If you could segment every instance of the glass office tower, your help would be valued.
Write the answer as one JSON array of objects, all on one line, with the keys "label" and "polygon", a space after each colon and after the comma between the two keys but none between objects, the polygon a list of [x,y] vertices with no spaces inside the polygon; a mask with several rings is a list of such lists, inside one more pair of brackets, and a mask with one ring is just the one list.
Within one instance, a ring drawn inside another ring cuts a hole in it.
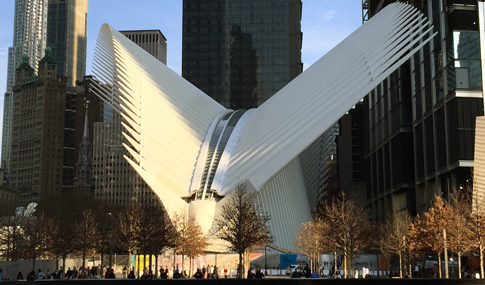
[{"label": "glass office tower", "polygon": [[182,76],[227,108],[236,109],[247,109],[257,107],[302,72],[301,53],[302,35],[300,27],[301,13],[301,0],[273,1],[247,0],[231,0],[227,1],[219,0],[184,0],[183,7],[183,39]]},{"label": "glass office tower", "polygon": [[[364,109],[367,135],[365,153],[369,174],[367,193],[368,204],[373,220],[384,220],[387,213],[407,210],[414,214],[427,210],[435,194],[447,199],[452,190],[466,187],[471,181],[471,171],[474,165],[475,117],[483,115],[482,74],[480,60],[479,21],[485,20],[478,14],[477,1],[465,0],[423,0],[413,2],[432,22],[437,35],[407,62],[365,98]],[[363,7],[369,8],[368,15],[374,15],[381,2],[384,6],[394,1],[373,1],[366,0]]]}]

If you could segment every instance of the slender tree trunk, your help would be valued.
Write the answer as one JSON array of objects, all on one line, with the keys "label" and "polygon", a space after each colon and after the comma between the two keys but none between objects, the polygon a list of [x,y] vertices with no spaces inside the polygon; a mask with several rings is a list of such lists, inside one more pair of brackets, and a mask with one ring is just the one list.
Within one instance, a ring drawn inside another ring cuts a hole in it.
[{"label": "slender tree trunk", "polygon": [[66,270],[65,268],[66,262],[67,254],[63,254],[62,256],[63,260],[62,272],[62,276],[61,276],[63,280],[65,278],[65,274]]},{"label": "slender tree trunk", "polygon": [[148,267],[149,265],[149,270],[148,270],[149,272],[152,271],[152,263],[153,265],[152,260],[152,255],[151,253],[148,255],[149,259],[148,264],[149,262]]},{"label": "slender tree trunk", "polygon": [[159,277],[158,276],[158,255],[154,255],[155,257],[155,268],[154,270],[155,278]]},{"label": "slender tree trunk", "polygon": [[131,271],[132,265],[132,253],[131,248],[128,253],[128,267],[127,272],[129,273]]},{"label": "slender tree trunk", "polygon": [[438,261],[439,275],[440,280],[442,277],[442,271],[441,258],[441,254],[439,253],[437,254],[438,258]]},{"label": "slender tree trunk", "polygon": [[343,262],[344,264],[344,269],[343,278],[347,278],[347,253],[345,248],[343,259],[344,258]]},{"label": "slender tree trunk", "polygon": [[243,278],[242,268],[243,268],[242,262],[243,260],[243,253],[239,253],[239,257],[238,270],[237,268],[238,274],[238,278],[241,279]]},{"label": "slender tree trunk", "polygon": [[337,269],[338,271],[337,266],[337,253],[335,250],[334,255],[334,271],[333,273],[335,276]]},{"label": "slender tree trunk", "polygon": [[35,268],[36,262],[36,260],[35,253],[32,261],[32,271],[36,272]]},{"label": "slender tree trunk", "polygon": [[86,254],[86,250],[84,247],[82,255],[82,266],[83,270],[85,268]]},{"label": "slender tree trunk", "polygon": [[176,251],[174,248],[174,252],[172,253],[174,253],[173,264],[173,272],[175,272],[176,264]]},{"label": "slender tree trunk", "polygon": [[461,258],[462,254],[461,253],[457,253],[458,265],[457,272],[458,270],[458,276],[460,280],[462,278],[461,269]]},{"label": "slender tree trunk", "polygon": [[484,268],[483,251],[483,245],[484,244],[480,243],[479,248],[480,264],[480,278],[485,278],[484,273]]},{"label": "slender tree trunk", "polygon": [[192,276],[193,270],[192,272],[193,266],[193,261],[194,263],[193,257],[189,257],[189,276],[192,277]]},{"label": "slender tree trunk", "polygon": [[140,276],[140,268],[141,262],[140,257],[141,259],[141,254],[138,254],[137,256],[138,258],[137,271],[138,279]]},{"label": "slender tree trunk", "polygon": [[404,277],[402,275],[402,255],[403,254],[399,253],[399,266],[400,278]]},{"label": "slender tree trunk", "polygon": [[146,252],[143,252],[143,267],[142,272],[144,273],[145,272],[146,264]]}]

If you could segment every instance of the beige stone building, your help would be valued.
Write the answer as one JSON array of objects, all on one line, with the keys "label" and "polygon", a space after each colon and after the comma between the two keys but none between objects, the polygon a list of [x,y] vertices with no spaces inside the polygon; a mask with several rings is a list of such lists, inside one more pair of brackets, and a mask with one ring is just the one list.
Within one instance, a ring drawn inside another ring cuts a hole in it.
[{"label": "beige stone building", "polygon": [[66,84],[66,78],[57,75],[56,63],[52,60],[50,48],[46,48],[45,57],[39,62],[38,75],[36,76],[34,70],[28,63],[28,56],[24,55],[24,61],[17,69],[14,89],[13,112],[12,155],[10,186],[15,189],[20,190],[21,194],[28,196],[29,200],[36,201],[45,197],[49,194],[61,192],[62,186],[63,151],[64,137],[64,119]]}]

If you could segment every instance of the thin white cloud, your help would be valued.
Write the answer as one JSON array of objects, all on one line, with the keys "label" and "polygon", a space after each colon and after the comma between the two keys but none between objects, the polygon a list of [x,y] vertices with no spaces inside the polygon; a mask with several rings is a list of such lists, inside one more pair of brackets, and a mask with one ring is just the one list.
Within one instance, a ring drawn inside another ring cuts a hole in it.
[{"label": "thin white cloud", "polygon": [[337,13],[335,10],[329,10],[331,11],[327,11],[322,14],[319,18],[325,22],[330,20],[334,18],[335,18],[335,17]]}]

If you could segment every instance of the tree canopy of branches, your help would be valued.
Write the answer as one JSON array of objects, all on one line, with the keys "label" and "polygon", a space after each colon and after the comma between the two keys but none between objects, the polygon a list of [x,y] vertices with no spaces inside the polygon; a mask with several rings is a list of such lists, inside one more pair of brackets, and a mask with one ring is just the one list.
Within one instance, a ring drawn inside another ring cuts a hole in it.
[{"label": "tree canopy of branches", "polygon": [[[449,204],[444,202],[439,196],[435,196],[435,198],[430,209],[421,216],[417,215],[416,222],[412,225],[412,230],[415,234],[416,240],[416,247],[421,250],[430,250],[438,255],[438,264],[441,264],[441,253],[443,253],[445,248],[444,231],[450,237],[453,233],[453,208]],[[442,273],[441,266],[438,266],[439,270],[439,277],[442,278]]]},{"label": "tree canopy of branches", "polygon": [[239,263],[238,272],[239,278],[242,278],[242,263],[243,255],[248,249],[257,245],[263,246],[272,242],[272,236],[269,230],[267,223],[270,219],[269,215],[260,211],[259,207],[255,206],[254,201],[254,195],[247,193],[244,183],[239,183],[226,199],[230,199],[222,206],[222,212],[220,216],[216,218],[215,222],[216,230],[216,236],[221,239],[228,242],[230,250],[237,252],[239,256]]},{"label": "tree canopy of branches", "polygon": [[475,248],[478,249],[480,261],[480,276],[484,276],[484,261],[485,239],[485,205],[482,204],[483,198],[478,194],[480,193],[479,189],[473,189],[471,207],[471,212],[469,220],[469,228],[471,233],[471,237]]},{"label": "tree canopy of branches", "polygon": [[90,209],[85,209],[81,214],[81,218],[77,221],[75,229],[76,238],[76,247],[82,254],[82,267],[85,268],[86,262],[86,258],[88,254],[93,255],[97,246],[99,242],[98,233],[98,227],[94,217],[94,212]]},{"label": "tree canopy of branches", "polygon": [[380,234],[382,235],[381,243],[382,241],[382,248],[383,254],[388,256],[394,254],[399,255],[399,266],[400,276],[402,279],[402,256],[409,256],[408,252],[410,251],[410,247],[411,245],[410,240],[412,239],[411,228],[413,220],[407,211],[402,211],[388,217],[385,222],[381,226]]},{"label": "tree canopy of branches", "polygon": [[363,208],[356,206],[353,201],[347,198],[346,194],[343,191],[333,202],[324,206],[319,214],[320,223],[328,225],[320,227],[328,230],[326,237],[329,245],[335,249],[342,252],[344,256],[344,276],[347,276],[347,260],[352,264],[354,259],[357,254],[362,252],[369,247],[371,242],[370,233],[370,224]]},{"label": "tree canopy of branches", "polygon": [[[183,256],[181,258],[188,257],[190,265],[189,271],[189,275],[192,276],[192,263],[195,257],[203,254],[205,249],[208,245],[208,243],[205,236],[202,232],[201,226],[197,224],[196,219],[190,215],[185,212],[177,213],[174,224],[176,230],[175,243],[175,252]],[[183,267],[184,262],[182,262]]]},{"label": "tree canopy of branches", "polygon": [[299,252],[303,254],[308,256],[310,260],[310,266],[313,272],[317,272],[317,267],[319,256],[322,251],[323,246],[322,246],[320,233],[318,229],[318,223],[314,221],[310,221],[302,224],[301,230],[295,241],[295,246]]},{"label": "tree canopy of branches", "polygon": [[[472,212],[471,211],[471,194],[468,189],[464,189],[461,191],[456,191],[451,195],[453,210],[453,219],[451,223],[453,230],[450,234],[448,243],[452,251],[457,254],[458,268],[461,268],[461,256],[474,248],[473,237],[473,232],[470,226]],[[462,278],[461,274],[462,274],[461,270],[458,270],[459,278]]]},{"label": "tree canopy of branches", "polygon": [[[144,205],[140,207],[142,215],[140,217],[141,221],[137,224],[141,225],[138,229],[139,249],[142,253],[157,256],[167,247],[173,247],[174,245],[176,232],[167,214],[161,206],[152,206]],[[150,259],[150,266],[151,264],[151,257]]]}]

